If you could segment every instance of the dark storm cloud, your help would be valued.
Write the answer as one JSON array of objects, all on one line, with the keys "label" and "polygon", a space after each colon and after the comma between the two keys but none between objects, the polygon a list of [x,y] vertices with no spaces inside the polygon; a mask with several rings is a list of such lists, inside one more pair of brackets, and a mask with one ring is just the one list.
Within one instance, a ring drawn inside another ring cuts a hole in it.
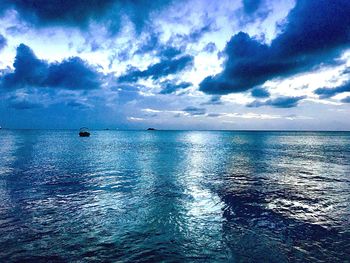
[{"label": "dark storm cloud", "polygon": [[243,0],[243,8],[245,13],[249,15],[257,11],[260,6],[261,5],[263,1],[261,0]]},{"label": "dark storm cloud", "polygon": [[44,60],[38,59],[32,50],[27,46],[23,44],[18,46],[15,60],[13,65],[14,71],[10,73],[4,74],[0,80],[1,87],[10,89],[28,87],[28,86],[37,87],[49,87],[66,89],[77,90],[94,89],[99,87],[101,83],[101,75],[94,68],[78,57],[72,57],[60,62],[49,63]]},{"label": "dark storm cloud", "polygon": [[100,77],[99,73],[79,57],[74,57],[61,61],[63,62],[58,63],[54,63],[50,64],[46,81],[45,81],[44,85],[50,87],[54,87],[68,89],[83,89],[81,90],[90,89],[95,89],[100,87]]},{"label": "dark storm cloud", "polygon": [[182,54],[184,50],[180,47],[176,47],[162,44],[158,38],[158,34],[157,37],[153,35],[149,36],[148,40],[139,46],[137,50],[134,53],[134,55],[143,55],[149,53],[153,53],[162,59],[171,59]]},{"label": "dark storm cloud", "polygon": [[154,81],[162,77],[166,76],[180,72],[189,67],[193,65],[193,57],[189,55],[185,55],[179,58],[171,59],[164,59],[157,63],[150,66],[145,70],[140,70],[136,68],[132,68],[127,74],[121,76],[118,80],[121,82],[135,82],[141,78],[147,78],[151,77]]},{"label": "dark storm cloud", "polygon": [[270,96],[270,95],[269,91],[265,88],[261,88],[261,87],[259,88],[255,88],[251,91],[251,95],[256,98],[266,98]]},{"label": "dark storm cloud", "polygon": [[201,18],[204,20],[204,21],[202,26],[192,28],[188,34],[177,34],[171,37],[169,41],[171,43],[177,43],[180,47],[185,47],[189,44],[198,43],[199,40],[207,33],[217,30],[216,24],[210,19],[206,16]]},{"label": "dark storm cloud", "polygon": [[51,1],[43,0],[18,0],[14,1],[10,0],[5,0],[0,4],[1,10],[13,8],[18,12],[23,19],[33,24],[64,24],[84,27],[88,25],[89,21],[100,18],[112,5],[114,1],[110,0],[106,0],[102,1],[98,0],[92,0],[88,1],[82,0],[49,0]]},{"label": "dark storm cloud", "polygon": [[190,29],[188,33],[182,34],[173,34],[168,40],[165,44],[160,42],[159,38],[149,38],[150,42],[146,45],[154,46],[154,50],[158,50],[158,55],[165,54],[165,51],[169,52],[169,56],[173,52],[177,55],[181,53],[185,50],[188,45],[197,43],[203,38],[205,34],[218,30],[218,29],[215,23],[212,19],[208,18],[208,15],[201,18],[202,22],[200,26],[196,26]]},{"label": "dark storm cloud", "polygon": [[174,58],[179,55],[184,51],[179,48],[174,47],[170,46],[162,46],[158,51],[158,56],[159,56],[164,59],[169,59]]},{"label": "dark storm cloud", "polygon": [[204,35],[205,34],[210,32],[214,30],[214,24],[210,21],[203,26],[199,28],[195,29],[192,30],[189,35],[185,35],[184,38],[187,42],[192,42],[190,43],[198,42]]},{"label": "dark storm cloud", "polygon": [[279,97],[274,99],[270,99],[265,101],[260,101],[256,100],[246,105],[248,107],[252,107],[271,106],[277,108],[290,108],[295,107],[298,105],[299,101],[305,98],[305,96],[291,97],[286,96],[284,97]]},{"label": "dark storm cloud", "polygon": [[37,58],[32,50],[27,46],[21,43],[17,48],[17,53],[13,64],[14,72],[6,74],[2,77],[2,87],[7,88],[21,88],[27,86],[42,86],[45,81],[47,77],[48,71],[48,62],[44,61]]},{"label": "dark storm cloud", "polygon": [[320,98],[329,98],[341,93],[346,92],[350,92],[350,81],[344,84],[337,87],[331,88],[323,87],[325,88],[319,88],[314,91],[314,93],[320,96]]},{"label": "dark storm cloud", "polygon": [[154,11],[159,10],[168,5],[172,1],[168,0],[156,0],[152,1],[144,0],[136,0],[132,1],[126,0],[73,0],[20,0],[4,0],[0,2],[0,16],[5,11],[11,9],[15,9],[23,20],[35,26],[57,25],[64,26],[72,26],[84,29],[92,22],[98,22],[102,23],[106,26],[110,33],[114,33],[118,32],[122,24],[122,17],[127,16],[133,23],[138,33],[148,21],[151,13]]},{"label": "dark storm cloud", "polygon": [[204,115],[206,113],[206,109],[204,108],[200,108],[192,106],[189,106],[185,108],[184,107],[183,111],[193,116],[202,115]]},{"label": "dark storm cloud", "polygon": [[151,32],[153,33],[148,34],[144,40],[143,39],[142,43],[135,52],[134,54],[143,54],[151,52],[159,48],[160,42],[159,38],[159,34],[155,32]]},{"label": "dark storm cloud", "polygon": [[[151,31],[155,29],[150,28],[151,33],[147,34],[142,41],[142,43],[138,46],[136,52],[135,50],[134,55],[143,55],[149,53],[153,53],[163,59],[168,58],[168,59],[173,58],[183,53],[183,47],[175,47],[170,43],[162,44],[160,38],[160,34],[156,32]],[[168,41],[171,42],[173,41]]]},{"label": "dark storm cloud", "polygon": [[0,51],[7,45],[7,41],[5,37],[4,36],[0,34]]},{"label": "dark storm cloud", "polygon": [[182,82],[178,84],[174,83],[170,81],[166,81],[162,83],[161,82],[162,89],[160,93],[161,94],[170,94],[174,93],[179,90],[185,89],[191,86],[193,84],[189,82]]},{"label": "dark storm cloud", "polygon": [[[183,52],[187,45],[193,43],[197,42],[207,33],[215,30],[214,23],[210,21],[207,21],[204,26],[192,28],[188,34],[177,34],[172,36],[166,43],[162,43],[160,39],[161,34],[154,29],[150,27],[145,30],[151,32],[142,37],[141,43],[137,48],[133,55],[141,55],[149,53],[153,53],[157,54],[160,58],[173,58],[183,53]],[[217,49],[214,43],[208,46],[209,49]]]},{"label": "dark storm cloud", "polygon": [[224,52],[227,58],[224,64],[224,70],[218,75],[206,77],[200,84],[200,90],[209,94],[226,94],[244,91],[262,84],[266,81],[278,77],[284,77],[302,72],[308,71],[321,63],[334,63],[334,58],[340,55],[343,49],[349,45],[350,35],[350,1],[346,0],[336,0],[332,1],[324,0],[300,0],[288,15],[287,22],[282,29],[282,33],[277,36],[270,45],[259,42],[245,33],[241,32],[233,36],[226,46]]},{"label": "dark storm cloud", "polygon": [[242,2],[243,6],[241,10],[239,10],[238,15],[239,24],[244,27],[245,26],[250,23],[253,23],[257,21],[262,21],[266,19],[272,11],[271,7],[267,2],[266,0],[242,0]]}]

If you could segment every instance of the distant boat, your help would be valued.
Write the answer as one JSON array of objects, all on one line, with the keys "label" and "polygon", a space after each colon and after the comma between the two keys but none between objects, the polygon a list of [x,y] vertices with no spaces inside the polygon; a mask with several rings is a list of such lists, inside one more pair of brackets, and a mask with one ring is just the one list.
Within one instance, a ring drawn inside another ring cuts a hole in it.
[{"label": "distant boat", "polygon": [[88,129],[89,128],[83,127],[81,129],[80,127],[79,136],[82,137],[89,137],[90,135],[90,133]]},{"label": "distant boat", "polygon": [[157,130],[154,128],[149,128],[146,130],[151,131]]}]

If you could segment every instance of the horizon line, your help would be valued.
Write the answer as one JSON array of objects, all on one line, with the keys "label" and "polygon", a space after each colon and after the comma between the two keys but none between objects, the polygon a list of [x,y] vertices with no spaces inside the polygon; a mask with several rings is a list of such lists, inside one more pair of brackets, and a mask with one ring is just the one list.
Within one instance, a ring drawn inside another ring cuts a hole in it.
[{"label": "horizon line", "polygon": [[[146,131],[150,132],[165,131],[214,131],[237,132],[350,132],[350,130],[325,130],[299,129],[159,129],[155,128],[155,130],[147,131],[148,128],[138,129],[128,129],[122,128],[124,129],[114,128],[99,128],[93,129],[95,128],[89,129],[91,131]],[[57,128],[59,129],[51,128],[1,128],[0,131],[3,130],[36,130],[59,131],[77,131],[81,128]]]}]

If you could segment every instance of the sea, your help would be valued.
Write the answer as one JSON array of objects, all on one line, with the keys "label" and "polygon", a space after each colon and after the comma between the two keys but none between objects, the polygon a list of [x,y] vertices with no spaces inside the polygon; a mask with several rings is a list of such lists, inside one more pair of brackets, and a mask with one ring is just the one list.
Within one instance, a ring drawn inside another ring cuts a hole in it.
[{"label": "sea", "polygon": [[0,262],[277,262],[350,262],[350,132],[290,132],[268,131],[129,131],[107,130],[92,131],[89,138],[78,137],[78,131],[68,130],[11,130],[1,129],[0,134]]}]

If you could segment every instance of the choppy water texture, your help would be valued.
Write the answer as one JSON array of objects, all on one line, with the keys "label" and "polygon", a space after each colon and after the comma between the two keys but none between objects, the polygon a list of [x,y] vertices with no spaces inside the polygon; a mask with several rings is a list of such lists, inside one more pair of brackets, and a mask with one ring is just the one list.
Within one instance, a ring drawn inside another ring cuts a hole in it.
[{"label": "choppy water texture", "polygon": [[91,138],[79,138],[76,131],[18,131],[0,130],[0,262],[83,262],[89,261],[122,262],[143,262],[150,261],[183,262],[350,262],[350,133],[272,132],[243,132],[93,131]]}]

